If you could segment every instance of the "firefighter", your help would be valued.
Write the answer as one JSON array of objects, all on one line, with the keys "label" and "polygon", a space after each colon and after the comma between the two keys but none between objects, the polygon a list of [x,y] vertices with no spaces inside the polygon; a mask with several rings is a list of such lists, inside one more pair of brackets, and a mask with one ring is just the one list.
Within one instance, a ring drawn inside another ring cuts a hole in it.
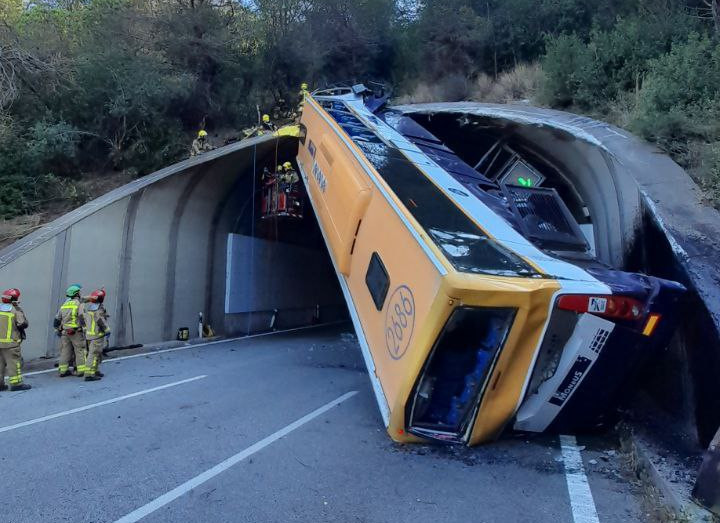
[{"label": "firefighter", "polygon": [[21,368],[22,366],[21,344],[25,337],[25,330],[28,326],[28,322],[18,302],[20,295],[19,289],[13,288],[4,291],[1,296],[0,311],[0,390],[5,390],[4,375],[7,368],[10,391],[18,391],[31,389],[30,385],[23,383]]},{"label": "firefighter", "polygon": [[61,306],[54,320],[54,326],[60,339],[60,346],[59,377],[65,377],[71,375],[69,364],[74,352],[75,360],[75,368],[72,375],[83,377],[86,369],[86,343],[83,331],[84,321],[83,306],[80,294],[81,289],[79,285],[73,284],[66,291],[66,300]]},{"label": "firefighter", "polygon": [[263,132],[258,131],[259,136],[261,134],[276,132],[277,128],[275,124],[271,122],[270,116],[267,114],[262,114],[262,120],[261,131]]},{"label": "firefighter", "polygon": [[205,152],[213,150],[214,148],[208,141],[207,136],[207,132],[204,130],[200,130],[198,133],[197,138],[192,141],[190,156],[193,157]]},{"label": "firefighter", "polygon": [[110,332],[108,316],[103,304],[106,293],[103,289],[93,291],[87,299],[88,304],[83,307],[83,315],[85,327],[85,335],[88,345],[88,352],[85,370],[85,381],[95,381],[100,379],[105,375],[99,369]]},{"label": "firefighter", "polygon": [[286,161],[283,165],[285,176],[285,181],[291,185],[291,186],[299,181],[299,177],[297,172],[289,161]]},{"label": "firefighter", "polygon": [[308,84],[304,82],[301,85],[300,90],[298,94],[299,99],[298,104],[298,113],[302,113],[302,109],[304,104],[305,98],[305,96],[309,94],[308,88]]},{"label": "firefighter", "polygon": [[294,184],[299,181],[299,177],[297,173],[290,162],[288,161],[283,163],[283,173],[280,180],[284,183],[282,188],[286,193],[290,193],[294,188]]}]

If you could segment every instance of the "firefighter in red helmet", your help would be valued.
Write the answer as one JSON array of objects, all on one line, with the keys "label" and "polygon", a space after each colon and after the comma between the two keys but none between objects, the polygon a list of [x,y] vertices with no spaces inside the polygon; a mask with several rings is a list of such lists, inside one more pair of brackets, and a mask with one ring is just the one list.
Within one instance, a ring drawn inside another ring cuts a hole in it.
[{"label": "firefighter in red helmet", "polygon": [[0,390],[5,390],[4,376],[7,369],[10,391],[27,390],[32,387],[24,383],[21,370],[22,365],[21,344],[25,337],[25,330],[28,326],[27,318],[19,305],[20,290],[16,288],[4,290],[0,298]]},{"label": "firefighter in red helmet", "polygon": [[88,345],[88,352],[85,369],[85,381],[94,381],[98,380],[104,376],[99,370],[100,363],[102,362],[103,352],[107,344],[107,339],[110,334],[110,327],[108,321],[108,316],[103,304],[106,293],[104,289],[100,289],[92,292],[87,299],[88,303],[83,309],[85,329],[85,335]]}]

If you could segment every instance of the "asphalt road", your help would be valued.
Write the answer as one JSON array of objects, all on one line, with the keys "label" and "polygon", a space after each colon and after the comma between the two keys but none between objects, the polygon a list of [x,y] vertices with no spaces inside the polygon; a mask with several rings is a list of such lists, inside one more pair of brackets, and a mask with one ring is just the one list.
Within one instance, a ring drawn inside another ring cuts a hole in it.
[{"label": "asphalt road", "polygon": [[569,470],[556,436],[533,437],[510,435],[490,445],[472,449],[424,445],[403,446],[392,443],[384,432],[357,344],[342,328],[323,328],[195,347],[104,363],[105,379],[88,383],[76,378],[59,379],[52,373],[30,376],[31,391],[0,394],[0,519],[8,523],[51,521],[94,522],[132,521],[155,522],[195,521],[214,522],[503,522],[621,522],[647,521],[636,489],[623,475],[621,461],[605,438],[578,439],[592,500],[571,496],[567,474],[576,482],[583,470]]}]

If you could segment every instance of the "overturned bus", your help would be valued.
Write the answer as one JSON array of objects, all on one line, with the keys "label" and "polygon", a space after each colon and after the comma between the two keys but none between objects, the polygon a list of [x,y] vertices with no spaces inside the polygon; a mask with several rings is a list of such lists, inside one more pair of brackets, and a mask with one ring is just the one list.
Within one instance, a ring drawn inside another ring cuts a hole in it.
[{"label": "overturned bus", "polygon": [[433,440],[474,445],[496,438],[510,423],[517,431],[576,430],[600,426],[636,367],[653,352],[664,348],[672,333],[673,310],[684,288],[676,283],[636,273],[620,272],[597,261],[574,215],[554,188],[544,185],[543,174],[526,158],[499,150],[482,155],[485,160],[473,168],[417,121],[385,106],[386,99],[360,86],[319,91],[307,96],[301,120],[304,133],[296,160],[340,282],[362,349],[382,417],[392,439],[403,442]]}]

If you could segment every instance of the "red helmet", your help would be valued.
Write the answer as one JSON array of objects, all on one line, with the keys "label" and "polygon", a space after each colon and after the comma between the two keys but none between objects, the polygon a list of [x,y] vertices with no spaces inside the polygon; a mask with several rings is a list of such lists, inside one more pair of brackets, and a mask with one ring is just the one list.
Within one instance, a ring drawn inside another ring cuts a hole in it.
[{"label": "red helmet", "polygon": [[95,290],[91,293],[89,297],[90,301],[102,303],[106,295],[106,293],[104,289],[99,289],[101,290]]},{"label": "red helmet", "polygon": [[21,294],[19,289],[15,288],[5,290],[2,294],[1,299],[3,303],[8,303],[19,300]]}]

